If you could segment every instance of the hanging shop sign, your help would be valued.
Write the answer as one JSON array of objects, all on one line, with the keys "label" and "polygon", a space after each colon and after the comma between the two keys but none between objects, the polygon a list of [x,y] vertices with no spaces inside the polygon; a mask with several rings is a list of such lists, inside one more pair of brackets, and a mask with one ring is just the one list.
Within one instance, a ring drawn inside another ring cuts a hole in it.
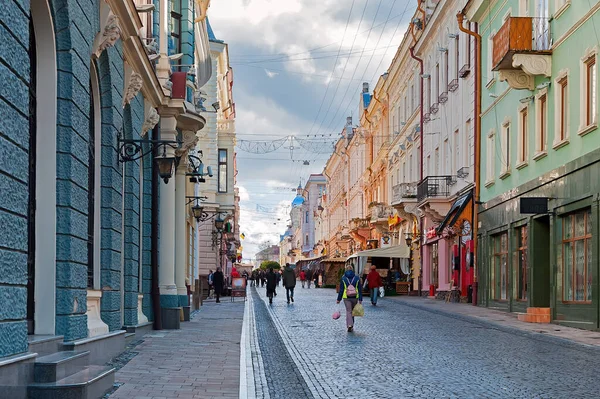
[{"label": "hanging shop sign", "polygon": [[548,197],[521,197],[520,200],[520,214],[544,214],[548,213]]}]

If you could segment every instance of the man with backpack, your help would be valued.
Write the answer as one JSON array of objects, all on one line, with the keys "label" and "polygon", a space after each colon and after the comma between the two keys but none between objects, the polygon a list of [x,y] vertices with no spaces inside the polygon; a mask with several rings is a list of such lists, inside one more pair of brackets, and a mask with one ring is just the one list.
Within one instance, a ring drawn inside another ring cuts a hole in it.
[{"label": "man with backpack", "polygon": [[347,331],[352,333],[354,324],[354,317],[351,315],[354,308],[358,303],[362,304],[362,292],[359,277],[355,275],[354,271],[352,266],[346,266],[346,270],[340,282],[340,288],[338,294],[337,301],[338,305],[343,298],[346,311],[346,317]]}]

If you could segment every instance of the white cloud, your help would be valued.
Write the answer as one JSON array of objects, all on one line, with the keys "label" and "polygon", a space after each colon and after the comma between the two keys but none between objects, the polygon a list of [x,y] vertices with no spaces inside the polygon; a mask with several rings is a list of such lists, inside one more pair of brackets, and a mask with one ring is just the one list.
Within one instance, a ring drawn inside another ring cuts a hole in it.
[{"label": "white cloud", "polygon": [[270,78],[273,78],[280,74],[279,73],[270,71],[267,69],[265,69],[265,71],[266,75]]}]

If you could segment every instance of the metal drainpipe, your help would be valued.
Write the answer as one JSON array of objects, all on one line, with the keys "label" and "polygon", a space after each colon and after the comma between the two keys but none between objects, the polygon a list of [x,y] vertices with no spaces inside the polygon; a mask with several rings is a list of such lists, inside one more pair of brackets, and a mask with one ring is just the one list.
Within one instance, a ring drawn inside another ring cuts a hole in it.
[{"label": "metal drainpipe", "polygon": [[[473,283],[472,302],[473,306],[477,306],[477,295],[478,283],[477,278],[478,266],[477,261],[478,239],[478,217],[477,206],[480,201],[480,161],[481,155],[480,151],[481,129],[481,79],[480,75],[481,67],[481,35],[476,32],[466,28],[463,26],[464,16],[460,11],[457,15],[458,26],[461,31],[475,38],[476,45],[475,48],[475,69],[474,73],[475,83],[475,99],[474,103],[475,123],[474,140],[475,152],[474,179],[475,187],[474,204],[475,212],[473,212],[473,224],[472,228],[473,238]],[[475,29],[478,29],[477,24]]]},{"label": "metal drainpipe", "polygon": [[[159,153],[155,146],[152,152],[152,181],[151,190],[152,194],[151,205],[151,270],[152,274],[151,283],[151,296],[153,305],[154,321],[154,330],[162,330],[162,324],[160,300],[160,294],[158,277],[158,222],[159,216],[158,211],[159,201],[158,197],[160,180],[159,179],[158,170],[155,159]],[[160,139],[159,134],[159,128],[157,124],[152,131],[152,140],[156,141]]]},{"label": "metal drainpipe", "polygon": [[[424,177],[423,159],[424,141],[424,130],[423,126],[424,112],[424,87],[422,75],[424,74],[424,64],[423,60],[415,55],[414,46],[409,48],[411,57],[417,61],[420,65],[420,123],[420,181],[422,181]],[[420,268],[418,290],[419,298],[422,294],[422,289],[423,283],[422,279],[423,273],[423,246],[419,244],[420,258]],[[411,24],[410,28],[416,45],[416,38],[412,29],[415,27]],[[425,229],[421,229],[421,237],[423,234]]]}]

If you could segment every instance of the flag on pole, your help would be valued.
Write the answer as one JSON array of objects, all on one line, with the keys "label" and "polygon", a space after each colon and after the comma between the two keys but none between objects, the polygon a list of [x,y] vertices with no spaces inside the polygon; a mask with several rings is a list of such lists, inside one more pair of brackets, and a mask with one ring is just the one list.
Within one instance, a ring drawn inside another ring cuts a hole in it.
[{"label": "flag on pole", "polygon": [[242,233],[241,232],[240,237],[242,240],[245,239],[245,235],[246,234]]}]

